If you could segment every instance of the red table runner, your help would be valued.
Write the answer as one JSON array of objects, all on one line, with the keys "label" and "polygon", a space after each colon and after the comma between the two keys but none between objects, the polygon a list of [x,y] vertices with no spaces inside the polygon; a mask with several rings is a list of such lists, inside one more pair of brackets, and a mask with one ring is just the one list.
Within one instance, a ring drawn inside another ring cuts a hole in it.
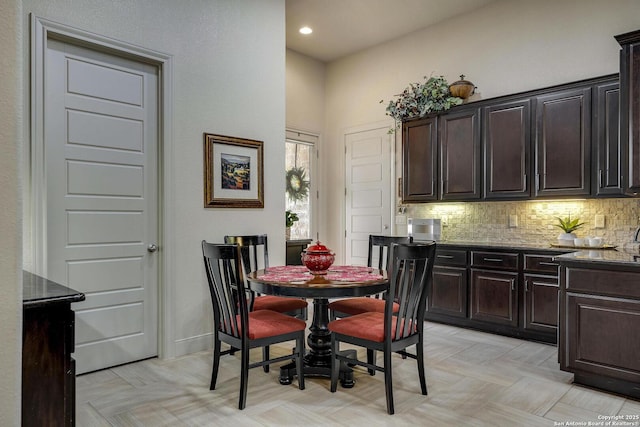
[{"label": "red table runner", "polygon": [[[383,279],[382,275],[374,273],[372,268],[364,266],[332,266],[323,277],[329,281],[356,282],[362,282]],[[293,282],[310,280],[314,277],[305,266],[277,266],[267,268],[264,273],[257,278],[265,281],[282,282]]]}]

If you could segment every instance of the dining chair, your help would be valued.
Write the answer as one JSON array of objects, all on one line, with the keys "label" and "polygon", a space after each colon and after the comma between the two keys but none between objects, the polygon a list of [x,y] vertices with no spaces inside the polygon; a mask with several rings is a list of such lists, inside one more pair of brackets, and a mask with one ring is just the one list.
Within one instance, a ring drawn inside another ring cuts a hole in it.
[{"label": "dining chair", "polygon": [[[330,319],[332,320],[371,311],[383,312],[385,304],[382,293],[370,296],[342,299],[330,302],[328,306],[330,311]],[[414,237],[408,236],[392,236],[370,235],[368,249],[367,266],[385,270],[387,269],[390,252],[390,246],[395,243],[411,243]]]},{"label": "dining chair", "polygon": [[[225,244],[237,244],[241,250],[245,275],[256,270],[269,267],[268,252],[268,241],[266,233],[258,235],[228,235],[224,237]],[[307,302],[299,298],[275,296],[271,295],[259,295],[250,290],[250,310],[254,311],[266,309],[296,317],[302,320],[307,320]]]},{"label": "dining chair", "polygon": [[[214,339],[213,362],[210,390],[214,390],[216,386],[222,342],[226,343],[240,351],[241,367],[239,405],[239,409],[244,409],[246,405],[248,376],[249,369],[289,360],[295,361],[300,391],[305,388],[302,369],[306,323],[302,320],[270,310],[249,311],[246,297],[246,292],[240,252],[238,245],[212,244],[202,240],[202,247],[204,263],[212,301],[214,318]],[[267,356],[269,345],[292,340],[296,340],[296,346],[291,354],[271,359]],[[249,363],[249,350],[258,347],[263,348],[263,360],[259,362]]]},{"label": "dining chair", "polygon": [[[376,312],[369,312],[339,319],[329,322],[328,327],[331,332],[331,393],[336,391],[340,361],[355,365],[363,366],[368,369],[384,372],[387,413],[394,414],[392,382],[392,353],[398,353],[417,360],[418,372],[422,394],[427,396],[424,362],[424,343],[423,336],[426,294],[431,282],[436,246],[435,242],[427,243],[392,244],[389,270],[390,287],[384,296],[385,306],[384,313]],[[384,352],[383,365],[353,359],[339,352],[341,342],[366,348],[368,353],[378,351]],[[412,345],[416,345],[416,354],[409,353],[405,350]],[[398,305],[398,311],[394,314],[393,305],[395,301]]]}]

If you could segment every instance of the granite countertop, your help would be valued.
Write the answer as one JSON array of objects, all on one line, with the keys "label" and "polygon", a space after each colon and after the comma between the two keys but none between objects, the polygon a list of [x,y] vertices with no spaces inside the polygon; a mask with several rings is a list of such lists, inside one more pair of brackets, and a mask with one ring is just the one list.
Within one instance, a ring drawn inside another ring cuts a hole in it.
[{"label": "granite countertop", "polygon": [[566,263],[574,264],[579,263],[587,265],[596,264],[603,264],[611,266],[626,266],[636,268],[640,268],[640,252],[636,251],[618,250],[585,250],[575,252],[567,253],[554,257],[554,260],[561,264]]},{"label": "granite countertop", "polygon": [[85,300],[85,295],[82,293],[29,272],[23,270],[23,308],[29,308],[61,303],[69,303],[81,301]]},{"label": "granite countertop", "polygon": [[442,240],[437,242],[437,246],[458,247],[473,249],[493,249],[516,250],[526,251],[531,250],[548,252],[551,254],[561,254],[573,251],[576,249],[567,248],[552,247],[550,243],[536,243],[514,242],[482,241],[456,241]]}]

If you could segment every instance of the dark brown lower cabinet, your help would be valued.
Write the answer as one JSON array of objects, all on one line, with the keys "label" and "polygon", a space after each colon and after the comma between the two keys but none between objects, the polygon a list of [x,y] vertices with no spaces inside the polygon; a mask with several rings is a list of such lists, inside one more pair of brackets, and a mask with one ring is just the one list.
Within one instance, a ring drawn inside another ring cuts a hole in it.
[{"label": "dark brown lower cabinet", "polygon": [[472,269],[470,286],[471,294],[471,299],[470,318],[474,320],[493,323],[501,325],[514,326],[518,326],[517,305],[517,291],[518,273],[514,272],[509,272],[493,271]]},{"label": "dark brown lower cabinet", "polygon": [[557,343],[558,305],[558,264],[553,261],[554,254],[546,251],[513,250],[509,248],[471,248],[462,246],[442,244],[437,250],[432,283],[428,296],[425,319],[438,322],[512,336],[551,343]]},{"label": "dark brown lower cabinet", "polygon": [[574,382],[640,398],[640,316],[640,271],[617,271],[612,269],[568,266],[561,271],[561,289],[559,359],[562,370],[574,373]]},{"label": "dark brown lower cabinet", "polygon": [[557,277],[549,276],[541,276],[526,274],[524,276],[524,328],[527,330],[532,330],[544,332],[548,332],[554,335],[557,333],[558,315],[558,296],[559,286]]},{"label": "dark brown lower cabinet", "polygon": [[600,375],[611,376],[638,383],[640,388],[640,340],[637,339],[638,335],[629,335],[628,331],[640,332],[638,326],[640,322],[640,301],[616,298],[607,298],[568,293],[567,298],[567,340],[568,349],[565,368],[586,371]]},{"label": "dark brown lower cabinet", "polygon": [[435,266],[433,270],[433,280],[428,299],[428,312],[432,313],[464,318],[467,316],[467,305],[468,300],[467,291],[467,272],[466,267],[457,267]]}]

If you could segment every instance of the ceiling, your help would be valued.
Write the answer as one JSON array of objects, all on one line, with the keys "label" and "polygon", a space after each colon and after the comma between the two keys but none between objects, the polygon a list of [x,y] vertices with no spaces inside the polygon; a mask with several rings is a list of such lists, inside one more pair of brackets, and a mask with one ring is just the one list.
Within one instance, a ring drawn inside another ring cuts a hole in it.
[{"label": "ceiling", "polygon": [[[286,0],[286,43],[288,48],[323,62],[329,62],[359,51],[405,35],[448,19],[454,16],[475,10],[495,0]],[[313,29],[313,33],[307,36],[301,35],[298,30],[306,25]]]}]

